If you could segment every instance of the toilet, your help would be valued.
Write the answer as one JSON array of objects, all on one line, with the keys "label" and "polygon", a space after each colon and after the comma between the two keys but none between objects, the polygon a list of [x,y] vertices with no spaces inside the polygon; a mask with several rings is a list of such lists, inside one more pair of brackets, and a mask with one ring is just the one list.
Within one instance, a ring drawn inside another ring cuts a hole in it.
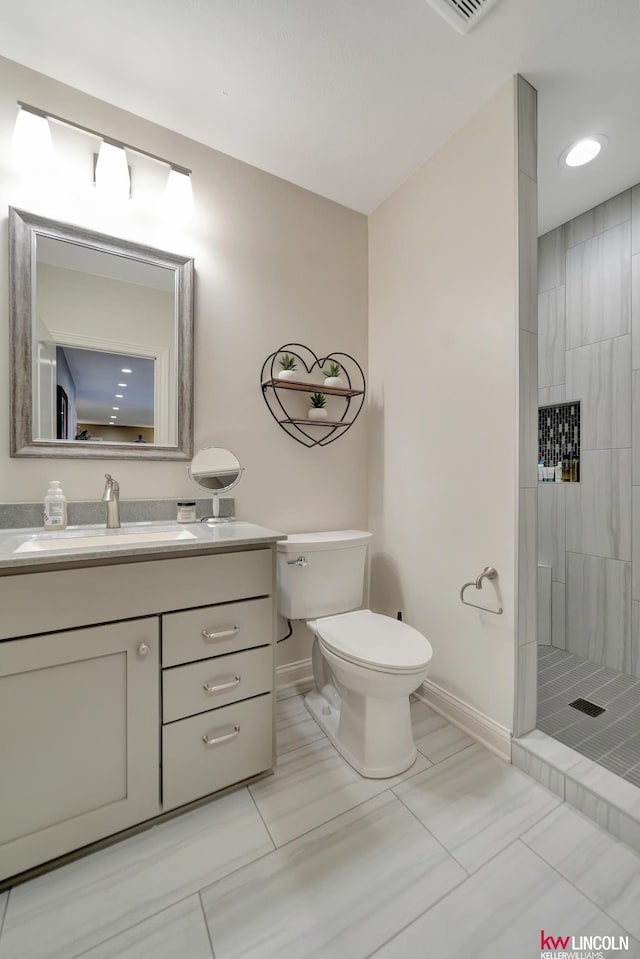
[{"label": "toilet", "polygon": [[367,546],[371,536],[370,532],[355,530],[291,534],[278,544],[278,612],[286,619],[304,621],[314,635],[312,662],[315,689],[304,698],[306,707],[339,752],[362,775],[369,778],[386,778],[399,774],[411,766],[418,756],[411,729],[409,696],[426,678],[432,656],[432,648],[426,637],[405,623],[361,608],[364,595]]}]

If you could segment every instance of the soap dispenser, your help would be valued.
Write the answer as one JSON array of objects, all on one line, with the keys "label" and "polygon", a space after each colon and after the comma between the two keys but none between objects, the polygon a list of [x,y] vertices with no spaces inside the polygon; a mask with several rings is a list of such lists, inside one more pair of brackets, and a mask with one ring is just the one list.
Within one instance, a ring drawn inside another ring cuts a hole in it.
[{"label": "soap dispenser", "polygon": [[62,530],[66,528],[67,524],[67,501],[62,490],[60,481],[50,480],[48,491],[44,499],[44,528],[48,530]]}]

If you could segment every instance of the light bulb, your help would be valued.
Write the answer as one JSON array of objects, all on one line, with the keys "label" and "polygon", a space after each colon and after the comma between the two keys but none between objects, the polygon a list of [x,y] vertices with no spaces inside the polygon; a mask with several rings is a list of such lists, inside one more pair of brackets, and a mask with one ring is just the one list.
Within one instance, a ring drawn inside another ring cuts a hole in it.
[{"label": "light bulb", "polygon": [[607,141],[605,137],[601,136],[591,136],[580,140],[575,143],[564,152],[561,158],[566,166],[573,168],[587,164],[597,157],[605,146]]},{"label": "light bulb", "polygon": [[28,172],[49,168],[52,159],[53,153],[51,134],[48,121],[45,117],[34,114],[25,109],[20,108],[16,120],[13,139],[13,148],[16,159],[22,168],[27,168]]},{"label": "light bulb", "polygon": [[125,199],[129,197],[130,191],[130,179],[125,149],[103,141],[100,147],[95,170],[95,178],[96,186],[102,194],[113,199]]},{"label": "light bulb", "polygon": [[169,172],[165,193],[165,209],[171,218],[181,220],[187,220],[193,215],[194,203],[191,179],[189,175],[172,168]]}]

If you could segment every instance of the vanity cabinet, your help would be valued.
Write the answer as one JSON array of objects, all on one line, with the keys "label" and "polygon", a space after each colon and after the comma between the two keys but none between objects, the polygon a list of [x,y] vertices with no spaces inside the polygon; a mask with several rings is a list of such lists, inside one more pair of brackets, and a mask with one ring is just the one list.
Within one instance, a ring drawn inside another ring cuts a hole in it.
[{"label": "vanity cabinet", "polygon": [[155,816],[160,810],[158,793],[159,757],[157,720],[158,708],[159,617],[153,617],[0,643],[0,861],[2,878]]},{"label": "vanity cabinet", "polygon": [[275,763],[273,553],[269,547],[178,558],[111,564],[0,577],[0,796],[0,881],[272,768]]}]

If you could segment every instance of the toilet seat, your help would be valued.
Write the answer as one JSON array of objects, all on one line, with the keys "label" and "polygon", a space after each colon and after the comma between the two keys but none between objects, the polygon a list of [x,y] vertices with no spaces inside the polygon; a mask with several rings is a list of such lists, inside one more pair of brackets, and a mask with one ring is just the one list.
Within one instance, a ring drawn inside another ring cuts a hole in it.
[{"label": "toilet seat", "polygon": [[402,622],[366,609],[317,619],[314,624],[320,643],[337,656],[349,662],[379,671],[407,674],[423,672],[432,658],[432,649],[428,640],[414,628]]}]

